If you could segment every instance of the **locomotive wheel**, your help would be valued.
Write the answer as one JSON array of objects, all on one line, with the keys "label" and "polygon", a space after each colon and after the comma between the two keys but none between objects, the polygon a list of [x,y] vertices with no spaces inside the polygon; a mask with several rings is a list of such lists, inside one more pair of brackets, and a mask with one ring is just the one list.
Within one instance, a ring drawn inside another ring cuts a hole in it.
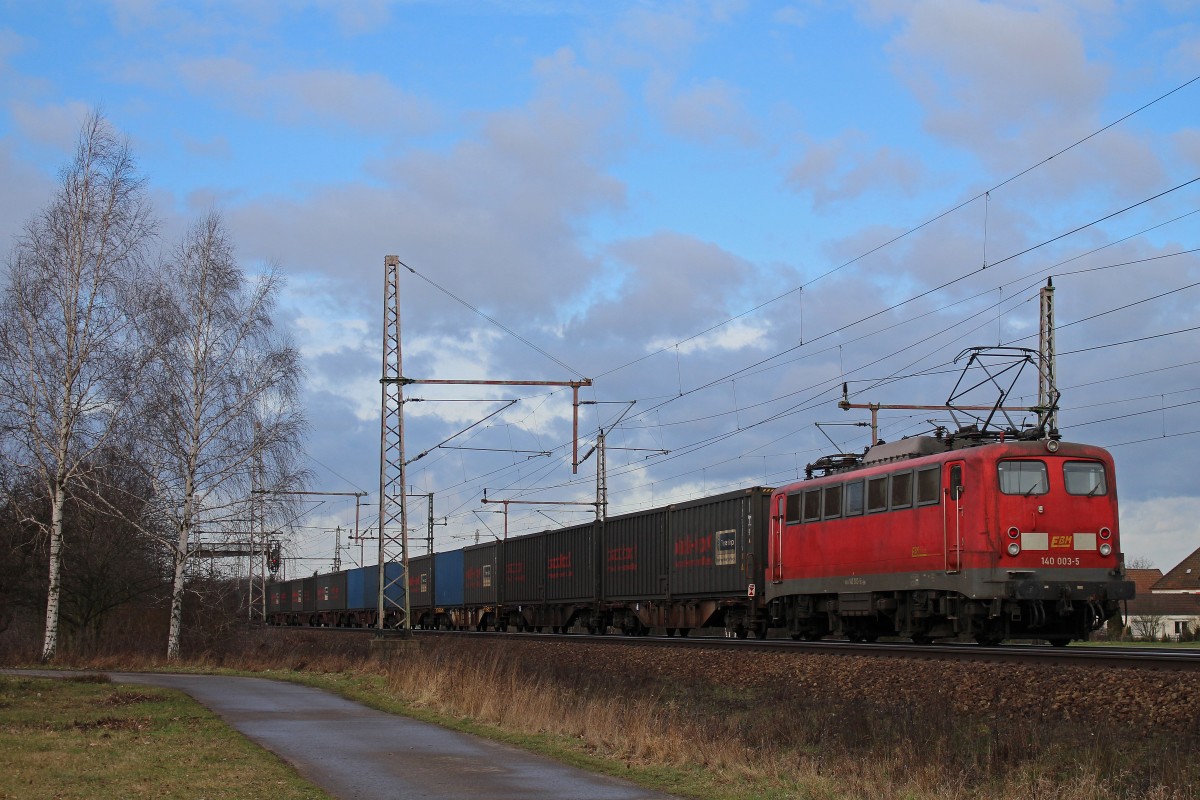
[{"label": "locomotive wheel", "polygon": [[932,639],[926,634],[922,633],[912,634],[911,639],[914,644],[923,645],[928,645],[932,643]]},{"label": "locomotive wheel", "polygon": [[1067,637],[1055,637],[1049,639],[1050,644],[1054,647],[1059,648],[1067,646],[1071,640]]},{"label": "locomotive wheel", "polygon": [[768,625],[764,623],[760,623],[754,627],[755,638],[761,640],[766,639],[768,634]]},{"label": "locomotive wheel", "polygon": [[975,639],[978,644],[982,646],[996,646],[1003,640],[999,637],[994,635],[979,633],[981,634],[976,634]]}]

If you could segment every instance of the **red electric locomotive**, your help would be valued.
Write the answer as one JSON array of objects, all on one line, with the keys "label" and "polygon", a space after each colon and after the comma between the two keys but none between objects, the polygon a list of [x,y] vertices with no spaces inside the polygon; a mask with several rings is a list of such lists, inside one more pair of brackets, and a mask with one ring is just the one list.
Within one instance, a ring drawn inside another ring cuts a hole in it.
[{"label": "red electric locomotive", "polygon": [[1045,639],[1058,646],[1086,636],[1118,612],[1118,601],[1133,597],[1134,584],[1126,580],[1119,542],[1114,466],[1111,456],[1101,448],[1047,438],[985,442],[923,436],[871,447],[858,463],[826,462],[826,475],[777,489],[772,496],[765,593],[772,626],[784,626],[796,638],[816,639],[831,633],[869,642],[882,635],[905,636],[922,643],[941,638],[972,636],[982,644],[1014,638]]}]

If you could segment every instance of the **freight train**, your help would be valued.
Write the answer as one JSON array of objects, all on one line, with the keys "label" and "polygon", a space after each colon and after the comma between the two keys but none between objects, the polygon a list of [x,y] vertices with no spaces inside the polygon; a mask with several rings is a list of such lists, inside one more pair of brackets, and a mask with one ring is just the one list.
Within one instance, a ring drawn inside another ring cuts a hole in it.
[{"label": "freight train", "polygon": [[[1100,628],[1135,591],[1126,578],[1118,531],[1115,472],[1112,457],[1099,447],[1048,439],[921,435],[868,448],[865,453],[823,459],[809,466],[805,480],[777,488],[753,487],[721,495],[411,559],[407,584],[413,628],[568,632],[573,629],[643,635],[657,628],[668,636],[715,628],[732,637],[788,635],[801,640],[840,635],[859,642],[899,636],[922,644],[940,639],[970,639],[989,645],[1009,639],[1041,639],[1060,646]],[[272,584],[268,588],[268,623],[280,625],[377,626],[378,565]],[[403,587],[396,582],[387,605],[403,602]],[[399,565],[388,564],[385,586],[399,576]],[[385,625],[398,622],[390,612]]]}]

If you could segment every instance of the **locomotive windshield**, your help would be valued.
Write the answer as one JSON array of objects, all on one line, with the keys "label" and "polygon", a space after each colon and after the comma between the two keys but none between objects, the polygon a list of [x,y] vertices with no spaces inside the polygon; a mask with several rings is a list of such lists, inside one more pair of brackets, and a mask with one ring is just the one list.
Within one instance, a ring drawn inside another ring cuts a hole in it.
[{"label": "locomotive windshield", "polygon": [[1001,492],[1012,495],[1022,495],[1026,496],[1046,494],[1049,490],[1047,467],[1043,461],[1023,460],[1006,460],[998,462],[998,472]]},{"label": "locomotive windshield", "polygon": [[1105,495],[1107,491],[1105,472],[1103,464],[1096,462],[1069,461],[1063,464],[1066,490],[1069,494],[1089,496]]}]

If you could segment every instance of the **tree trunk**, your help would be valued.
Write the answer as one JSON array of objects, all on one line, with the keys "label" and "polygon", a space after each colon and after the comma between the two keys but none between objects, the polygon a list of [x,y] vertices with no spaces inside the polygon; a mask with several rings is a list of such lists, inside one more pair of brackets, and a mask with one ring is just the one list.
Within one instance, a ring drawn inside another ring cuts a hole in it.
[{"label": "tree trunk", "polygon": [[178,544],[174,554],[174,570],[167,652],[167,661],[177,661],[180,656],[180,645],[182,625],[182,609],[185,586],[185,571],[186,557],[189,535],[188,525],[183,523],[180,527],[180,535]]},{"label": "tree trunk", "polygon": [[41,662],[51,662],[56,656],[58,641],[59,611],[61,588],[61,561],[63,526],[63,508],[65,501],[65,492],[63,483],[60,479],[56,484],[52,504],[49,549],[49,567],[48,590],[45,629]]}]

